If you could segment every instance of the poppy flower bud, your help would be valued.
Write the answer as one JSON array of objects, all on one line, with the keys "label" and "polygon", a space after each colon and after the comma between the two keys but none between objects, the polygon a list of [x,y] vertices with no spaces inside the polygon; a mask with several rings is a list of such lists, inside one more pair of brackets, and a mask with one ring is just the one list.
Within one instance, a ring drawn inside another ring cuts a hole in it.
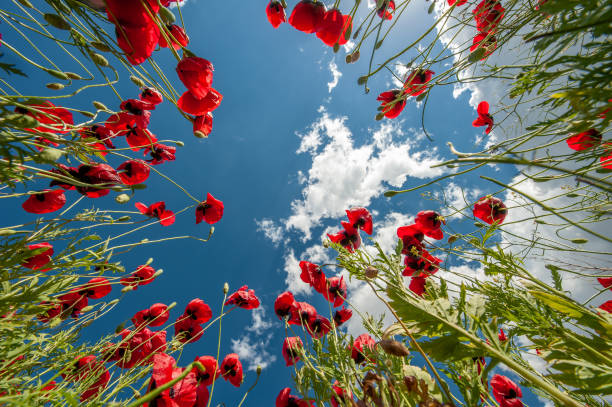
[{"label": "poppy flower bud", "polygon": [[176,20],[176,18],[172,11],[167,8],[162,6],[161,8],[160,6],[159,14],[164,23],[169,24],[173,24]]},{"label": "poppy flower bud", "polygon": [[225,282],[223,288],[223,293],[226,294],[227,294],[229,290],[229,286],[227,282]]},{"label": "poppy flower bud", "polygon": [[30,8],[34,8],[34,6],[28,1],[30,0],[18,0],[20,4],[21,4],[26,7]]},{"label": "poppy flower bud", "polygon": [[377,343],[381,346],[381,347],[386,353],[394,356],[403,357],[409,355],[409,351],[405,345],[400,342],[390,339],[384,339]]},{"label": "poppy flower bud", "polygon": [[56,28],[64,30],[70,30],[71,28],[70,24],[63,18],[60,16],[55,14],[49,13],[47,13],[43,15],[43,17],[50,25]]},{"label": "poppy flower bud", "polygon": [[49,83],[45,85],[48,89],[55,90],[60,90],[64,88],[66,86],[60,83]]},{"label": "poppy flower bud", "polygon": [[79,75],[75,73],[71,72],[66,72],[66,74],[70,79],[75,80],[82,80],[83,78]]},{"label": "poppy flower bud", "polygon": [[104,110],[108,111],[109,109],[102,103],[97,101],[93,101],[92,103],[94,107],[98,110]]},{"label": "poppy flower bud", "polygon": [[92,61],[92,62],[103,67],[107,67],[109,66],[109,62],[108,61],[105,57],[100,54],[96,53],[90,53],[90,57]]},{"label": "poppy flower bud", "polygon": [[143,88],[141,87],[145,87],[145,83],[139,78],[133,75],[131,75],[130,78],[131,81],[137,86]]},{"label": "poppy flower bud", "polygon": [[365,276],[368,278],[376,278],[378,274],[378,269],[372,266],[368,266],[365,271]]},{"label": "poppy flower bud", "polygon": [[91,45],[92,46],[98,50],[104,52],[111,52],[111,48],[106,44],[102,42],[95,41],[90,43]]},{"label": "poppy flower bud", "polygon": [[115,201],[120,204],[124,204],[130,201],[130,196],[126,194],[121,194],[115,197]]}]

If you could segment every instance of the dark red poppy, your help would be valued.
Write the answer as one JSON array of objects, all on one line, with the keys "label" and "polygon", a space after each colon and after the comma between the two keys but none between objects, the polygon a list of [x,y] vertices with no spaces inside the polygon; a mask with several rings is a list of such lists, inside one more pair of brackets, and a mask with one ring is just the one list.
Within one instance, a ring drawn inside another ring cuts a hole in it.
[{"label": "dark red poppy", "polygon": [[334,307],[338,307],[343,304],[346,298],[347,294],[347,289],[346,284],[342,277],[335,276],[328,279],[326,284],[327,288],[323,295],[328,301],[332,302]]},{"label": "dark red poppy", "polygon": [[161,201],[150,205],[152,206],[147,206],[140,202],[136,202],[135,206],[141,213],[150,217],[155,217],[159,219],[162,226],[168,226],[172,225],[175,221],[175,216],[173,212],[165,209],[165,202]]},{"label": "dark red poppy", "polygon": [[501,3],[497,0],[482,0],[472,12],[474,14],[474,18],[476,22],[476,27],[478,31],[491,33],[494,32],[504,16],[505,10],[501,5]]},{"label": "dark red poppy", "polygon": [[396,6],[394,0],[386,0],[377,11],[378,16],[383,19],[391,20],[393,16],[392,17],[392,12],[395,10]]},{"label": "dark red poppy", "polygon": [[[61,175],[64,177],[73,178],[78,181],[79,175],[78,168],[73,167],[69,167],[65,165],[61,164],[57,164],[58,168],[54,168],[50,170],[50,172]],[[66,190],[76,190],[75,184],[64,181],[59,180],[55,179],[50,182],[50,186],[58,186]]]},{"label": "dark red poppy", "polygon": [[146,147],[143,154],[146,155],[150,153],[151,159],[146,161],[153,165],[158,165],[164,162],[169,161],[174,161],[176,157],[175,158],[176,147],[164,145],[164,144],[157,143],[152,146]]},{"label": "dark red poppy", "polygon": [[334,322],[336,326],[340,326],[341,325],[347,321],[352,317],[352,313],[351,309],[343,308],[335,311],[333,318]]},{"label": "dark red poppy", "polygon": [[[195,373],[189,372],[186,377],[164,391],[151,402],[150,406],[165,407],[193,407],[197,397],[197,381]],[[164,353],[159,353],[153,356],[153,367],[151,380],[149,386],[148,392],[163,385],[180,376],[183,372],[184,368],[177,368],[174,358]]]},{"label": "dark red poppy", "polygon": [[606,154],[608,155],[602,156],[600,158],[600,162],[601,166],[608,169],[612,169],[612,152],[610,152]]},{"label": "dark red poppy", "polygon": [[392,90],[383,92],[377,97],[377,101],[381,101],[382,112],[384,116],[390,119],[396,118],[402,112],[406,105],[406,99],[402,98],[403,91],[401,90],[396,89]]},{"label": "dark red poppy", "polygon": [[122,111],[110,116],[105,122],[104,126],[112,133],[114,137],[126,135],[134,126],[145,130],[148,126],[150,118],[150,111],[145,111],[142,116],[137,116],[128,112]]},{"label": "dark red poppy", "polygon": [[177,64],[176,71],[181,81],[186,87],[194,99],[201,99],[205,98],[211,89],[213,78],[214,67],[211,62],[205,59],[193,56],[191,57],[185,57]]},{"label": "dark red poppy", "polygon": [[218,91],[213,88],[210,88],[208,93],[200,99],[197,98],[189,91],[184,92],[177,102],[177,106],[186,113],[198,116],[204,115],[216,109],[220,104],[223,98],[223,97]]},{"label": "dark red poppy", "polygon": [[522,397],[521,389],[512,381],[508,378],[504,376],[496,374],[490,381],[494,397],[501,407],[521,407],[523,404],[519,398]]},{"label": "dark red poppy", "polygon": [[258,298],[252,289],[248,289],[248,285],[243,285],[245,286],[240,287],[237,291],[230,295],[225,304],[226,305],[235,305],[241,308],[249,310],[250,309],[255,309],[260,306],[260,302]]},{"label": "dark red poppy", "polygon": [[345,230],[342,230],[333,235],[327,234],[328,238],[333,242],[341,245],[350,252],[352,252],[360,247],[361,243],[361,239],[358,230],[349,223],[343,221],[341,223]]},{"label": "dark red poppy", "polygon": [[350,15],[344,15],[337,9],[331,9],[325,13],[321,22],[316,31],[316,36],[324,42],[328,46],[332,47],[337,43],[340,45],[346,44],[350,37],[350,33],[352,29],[352,19]]},{"label": "dark red poppy", "polygon": [[371,235],[373,227],[372,219],[371,215],[367,209],[362,207],[354,207],[346,211],[349,222],[354,227],[363,230],[366,234]]},{"label": "dark red poppy", "polygon": [[197,367],[194,367],[193,370],[196,375],[197,379],[199,385],[207,386],[211,385],[214,381],[220,377],[220,373],[218,370],[217,362],[215,358],[211,356],[203,356],[199,357],[195,357],[195,361],[199,362],[205,367],[205,372],[200,371]]},{"label": "dark red poppy", "polygon": [[295,302],[293,307],[290,312],[291,317],[288,324],[302,325],[306,326],[316,319],[318,315],[316,309],[311,305],[305,302]]},{"label": "dark red poppy", "polygon": [[327,289],[326,284],[326,277],[324,273],[320,267],[316,264],[305,261],[300,261],[299,266],[301,270],[300,278],[304,282],[308,284],[316,290],[317,292],[322,293],[326,292]]},{"label": "dark red poppy", "polygon": [[283,343],[282,350],[282,354],[286,362],[286,366],[292,366],[300,360],[300,354],[299,349],[303,347],[303,343],[300,337],[294,336],[296,337],[286,337]]},{"label": "dark red poppy", "polygon": [[163,34],[167,35],[173,48],[177,50],[188,45],[190,40],[184,29],[182,27],[175,24],[166,26],[167,32],[160,34],[159,45],[164,48],[169,48],[168,43],[165,38]]},{"label": "dark red poppy", "polygon": [[409,285],[409,289],[416,294],[420,296],[423,296],[426,291],[426,277],[422,276],[414,276],[416,277],[412,277]]},{"label": "dark red poppy", "polygon": [[162,95],[157,89],[149,87],[145,87],[147,88],[143,88],[139,96],[140,99],[144,101],[152,104],[155,105],[162,103],[163,99]]},{"label": "dark red poppy", "polygon": [[332,328],[330,321],[326,318],[320,315],[316,315],[315,318],[311,319],[308,324],[308,331],[310,335],[314,338],[319,339],[328,333]]},{"label": "dark red poppy", "polygon": [[498,336],[498,338],[500,342],[504,342],[508,339],[503,329],[500,328]]},{"label": "dark red poppy", "polygon": [[50,213],[58,210],[64,206],[66,202],[66,198],[62,189],[58,190],[45,190],[39,193],[33,194],[22,204],[22,207],[26,212],[38,214]]},{"label": "dark red poppy", "polygon": [[[141,99],[127,99],[122,101],[120,105],[120,109],[128,112],[136,116],[146,114],[146,111],[155,110],[155,104]],[[149,117],[150,119],[150,112]]]},{"label": "dark red poppy", "polygon": [[441,225],[446,223],[444,219],[439,213],[431,210],[427,210],[418,212],[415,220],[415,224],[423,231],[426,236],[429,236],[428,232],[431,232],[440,229]]},{"label": "dark red poppy", "polygon": [[310,403],[290,394],[291,390],[290,388],[283,388],[280,392],[276,399],[275,407],[311,407],[315,405],[312,402]]},{"label": "dark red poppy", "polygon": [[96,379],[81,395],[81,402],[99,394],[105,389],[110,379],[110,375],[108,371],[104,366],[103,362],[98,360],[92,354],[81,358],[77,361],[67,370],[61,375],[64,379],[72,381],[82,381],[89,380],[93,375]]},{"label": "dark red poppy", "polygon": [[153,267],[146,265],[141,265],[129,276],[121,279],[120,282],[122,285],[129,286],[133,287],[134,291],[139,285],[146,285],[152,283],[154,279],[155,270]]},{"label": "dark red poppy", "polygon": [[142,63],[151,56],[157,45],[161,35],[160,30],[156,23],[142,25],[123,25],[114,27],[117,40],[117,45],[123,50],[128,61],[133,65],[138,65]]},{"label": "dark red poppy", "polygon": [[39,243],[28,245],[28,250],[33,251],[37,251],[38,253],[27,258],[23,261],[22,266],[33,270],[46,271],[50,270],[52,268],[45,268],[45,266],[51,262],[54,252],[53,247],[50,243],[46,242]]},{"label": "dark red poppy", "polygon": [[274,28],[278,28],[282,22],[286,22],[286,17],[285,10],[279,1],[272,0],[268,4],[266,8],[266,14],[269,22]]},{"label": "dark red poppy", "polygon": [[213,125],[213,115],[209,112],[203,115],[198,116],[194,119],[193,126],[193,130],[194,134],[200,133],[199,137],[208,137],[212,131]]},{"label": "dark red poppy", "polygon": [[569,148],[576,151],[580,151],[588,149],[596,146],[601,143],[602,136],[597,130],[593,129],[586,130],[587,131],[573,135],[566,140]]},{"label": "dark red poppy", "polygon": [[352,399],[352,394],[350,390],[345,390],[338,385],[338,381],[335,381],[332,387],[333,392],[330,400],[332,407],[338,407],[348,405],[353,405],[348,401]]},{"label": "dark red poppy", "polygon": [[417,70],[411,72],[408,76],[404,84],[404,92],[409,95],[413,96],[417,96],[425,92],[427,88],[427,85],[435,73],[430,70]]},{"label": "dark red poppy", "polygon": [[80,130],[81,138],[93,138],[98,140],[102,142],[105,147],[111,148],[115,148],[111,140],[114,136],[110,129],[109,129],[103,125],[96,124]]},{"label": "dark red poppy", "polygon": [[212,312],[210,307],[202,299],[196,298],[189,302],[185,309],[183,316],[190,318],[197,323],[205,323],[210,320],[212,316]]},{"label": "dark red poppy", "polygon": [[86,187],[78,186],[76,188],[78,192],[91,198],[96,198],[104,196],[108,194],[110,190],[103,187],[110,187],[121,183],[121,179],[114,168],[107,164],[103,164],[89,165],[83,164],[78,167],[79,179],[81,182],[97,186]]},{"label": "dark red poppy", "polygon": [[196,401],[193,407],[207,407],[210,396],[210,395],[209,391],[207,387],[201,384],[197,386],[196,393]]},{"label": "dark red poppy", "polygon": [[237,354],[233,353],[226,356],[221,363],[220,368],[222,376],[225,380],[230,382],[233,386],[239,387],[243,380],[243,372],[242,365]]},{"label": "dark red poppy", "polygon": [[132,322],[134,326],[138,327],[142,325],[153,326],[160,326],[166,323],[169,317],[169,314],[167,305],[160,303],[155,303],[147,309],[139,311],[131,318]]},{"label": "dark red poppy", "polygon": [[470,52],[474,52],[479,48],[484,48],[485,52],[480,60],[485,60],[497,47],[497,41],[495,36],[490,33],[484,32],[479,32],[473,39],[473,43],[470,48]]},{"label": "dark red poppy", "polygon": [[224,207],[223,202],[215,198],[209,193],[207,193],[207,197],[205,201],[201,202],[196,208],[195,215],[196,213],[196,224],[202,223],[202,220],[209,224],[213,224],[217,222],[221,219],[223,215]]},{"label": "dark red poppy", "polygon": [[[151,148],[151,146],[156,144],[158,139],[153,133],[148,130],[137,127],[131,127],[126,134],[126,141],[133,151],[138,151],[143,147],[147,148]],[[146,150],[145,153],[146,156]]]},{"label": "dark red poppy", "polygon": [[473,121],[473,126],[476,127],[487,126],[484,133],[489,134],[494,124],[493,116],[489,114],[489,105],[487,101],[483,101],[479,103],[477,108],[478,118]]},{"label": "dark red poppy", "polygon": [[468,0],[448,0],[448,5],[450,6],[457,5],[455,6],[460,6],[464,5],[467,1]]},{"label": "dark red poppy", "polygon": [[294,297],[292,293],[287,291],[280,294],[276,299],[274,305],[275,314],[281,319],[291,316],[291,311],[295,306],[295,301]]},{"label": "dark red poppy", "polygon": [[19,107],[15,107],[15,112],[33,117],[41,124],[38,127],[25,130],[58,133],[66,133],[70,131],[70,127],[74,124],[72,113],[66,109],[55,105],[49,101],[42,101],[44,102],[28,104],[27,108]]},{"label": "dark red poppy", "polygon": [[488,224],[493,224],[495,221],[499,224],[503,223],[508,211],[504,203],[498,198],[491,196],[486,196],[479,199],[474,206],[473,210],[473,214],[476,218],[480,219]]},{"label": "dark red poppy", "polygon": [[91,299],[97,299],[102,298],[110,293],[112,289],[110,282],[106,278],[100,277],[94,277],[89,280],[89,282],[79,289],[79,292],[84,295]]},{"label": "dark red poppy", "polygon": [[612,289],[612,277],[605,277],[601,278],[597,278],[597,281],[605,288],[610,288],[611,291]]},{"label": "dark red poppy", "polygon": [[103,351],[104,358],[108,361],[115,361],[117,366],[124,369],[129,369],[142,362],[149,363],[153,362],[151,356],[156,353],[165,352],[166,348],[166,331],[153,332],[147,328],[139,327],[138,331],[132,331],[125,329],[120,332],[122,339],[120,343],[116,345],[112,344]]},{"label": "dark red poppy", "polygon": [[406,255],[404,263],[406,267],[401,274],[405,276],[426,277],[435,274],[438,270],[441,263],[441,259],[434,257],[426,250],[423,248],[417,257],[411,254]]},{"label": "dark red poppy", "polygon": [[610,300],[597,307],[609,313],[612,313],[612,300]]},{"label": "dark red poppy", "polygon": [[42,301],[39,305],[43,307],[49,307],[37,315],[37,319],[41,322],[45,323],[56,317],[61,314],[63,309],[61,303],[53,303],[46,301]]},{"label": "dark red poppy", "polygon": [[148,0],[144,1],[138,0],[105,0],[108,19],[115,24],[128,24],[139,25],[154,24],[152,17],[159,12],[159,5],[157,0]]},{"label": "dark red poppy", "polygon": [[175,330],[175,336],[180,342],[185,343],[189,343],[194,342],[200,339],[204,332],[202,326],[198,323],[188,318],[179,317],[179,319],[175,322],[174,326]]},{"label": "dark red poppy", "polygon": [[120,177],[122,182],[127,185],[134,185],[142,183],[147,180],[150,174],[150,168],[145,162],[141,160],[133,159],[134,160],[129,160],[123,163],[117,168],[119,177]]},{"label": "dark red poppy", "polygon": [[376,344],[374,340],[370,335],[366,333],[359,336],[354,340],[351,350],[351,357],[355,362],[356,364],[360,364],[366,361],[371,359],[367,357],[367,354],[373,350]]},{"label": "dark red poppy", "polygon": [[397,235],[402,241],[403,245],[402,254],[411,254],[417,256],[422,248],[422,243],[421,243],[424,238],[424,234],[422,230],[415,224],[412,225],[404,226],[397,228]]},{"label": "dark red poppy", "polygon": [[314,2],[310,0],[302,0],[294,7],[288,21],[290,25],[298,30],[309,34],[317,31],[322,22],[326,10],[322,2]]}]

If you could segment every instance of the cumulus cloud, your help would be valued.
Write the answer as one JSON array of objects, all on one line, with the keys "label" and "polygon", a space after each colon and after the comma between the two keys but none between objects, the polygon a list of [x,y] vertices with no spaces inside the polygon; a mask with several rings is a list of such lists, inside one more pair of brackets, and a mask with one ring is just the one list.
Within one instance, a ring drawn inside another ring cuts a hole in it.
[{"label": "cumulus cloud", "polygon": [[276,360],[276,356],[271,354],[266,350],[268,346],[270,339],[269,337],[264,340],[261,339],[257,340],[247,335],[237,339],[232,339],[232,351],[237,354],[243,365],[246,366],[247,370],[256,370],[258,366],[264,369]]},{"label": "cumulus cloud", "polygon": [[283,228],[272,220],[264,218],[260,220],[255,220],[256,226],[256,231],[264,233],[265,237],[271,241],[277,247],[283,237]]},{"label": "cumulus cloud", "polygon": [[342,73],[338,70],[338,66],[336,64],[334,60],[332,60],[329,64],[329,69],[332,75],[332,79],[331,81],[327,83],[328,88],[328,92],[331,93],[334,88],[338,85],[339,81],[339,79],[342,77]]}]

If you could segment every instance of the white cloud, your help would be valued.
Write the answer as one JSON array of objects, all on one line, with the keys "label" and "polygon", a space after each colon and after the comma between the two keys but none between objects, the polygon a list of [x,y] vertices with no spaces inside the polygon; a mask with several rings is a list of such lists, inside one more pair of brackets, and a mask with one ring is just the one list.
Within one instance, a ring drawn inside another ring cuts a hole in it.
[{"label": "white cloud", "polygon": [[264,307],[265,306],[261,305],[252,311],[252,322],[251,326],[247,327],[247,331],[253,332],[259,335],[264,335],[265,331],[271,328],[275,324],[271,321],[265,319],[266,312]]},{"label": "white cloud", "polygon": [[304,294],[308,295],[312,292],[311,288],[301,280],[300,276],[301,270],[299,266],[299,261],[296,257],[293,249],[291,249],[285,254],[284,261],[284,270],[286,274],[285,283],[287,287],[287,290],[291,291],[294,294]]},{"label": "white cloud", "polygon": [[333,59],[331,60],[329,65],[329,69],[332,75],[332,79],[331,81],[327,83],[328,88],[328,92],[331,93],[334,88],[338,85],[339,81],[339,80],[342,76],[342,74],[338,69],[338,67]]},{"label": "white cloud", "polygon": [[263,232],[266,238],[267,238],[277,247],[283,237],[283,228],[279,225],[276,224],[273,220],[265,218],[261,220],[255,220],[256,226],[258,232]]},{"label": "white cloud", "polygon": [[269,338],[265,340],[254,340],[248,335],[238,339],[232,339],[232,351],[237,354],[243,365],[249,370],[255,371],[259,365],[263,370],[276,360],[276,356],[269,353],[266,349],[269,343]]}]

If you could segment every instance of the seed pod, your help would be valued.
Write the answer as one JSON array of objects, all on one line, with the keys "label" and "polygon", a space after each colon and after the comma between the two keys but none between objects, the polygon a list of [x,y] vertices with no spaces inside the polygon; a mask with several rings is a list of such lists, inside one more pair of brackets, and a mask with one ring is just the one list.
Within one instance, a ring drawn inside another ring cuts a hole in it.
[{"label": "seed pod", "polygon": [[59,71],[53,69],[43,68],[44,71],[53,76],[59,79],[66,80],[70,79],[69,78],[67,74],[63,72]]},{"label": "seed pod", "polygon": [[459,237],[458,235],[451,235],[448,239],[448,243],[451,244],[455,242]]},{"label": "seed pod", "polygon": [[409,350],[405,345],[398,341],[391,339],[384,339],[377,343],[381,346],[381,347],[386,353],[394,356],[403,357],[409,355]]},{"label": "seed pod", "polygon": [[47,13],[43,15],[43,17],[49,24],[56,28],[64,30],[70,30],[71,26],[70,25],[65,19],[58,15],[50,13]]},{"label": "seed pod", "polygon": [[368,78],[367,76],[361,76],[360,78],[359,76],[357,83],[358,81],[358,85],[362,85],[365,84]]},{"label": "seed pod", "polygon": [[368,266],[365,271],[365,275],[366,277],[371,279],[376,278],[378,274],[378,270],[374,267],[372,266]]},{"label": "seed pod", "polygon": [[335,43],[337,44],[334,44],[333,48],[333,52],[336,53],[338,52],[340,46],[339,43]]},{"label": "seed pod", "polygon": [[65,73],[68,77],[69,78],[73,80],[82,80],[83,78],[79,75],[75,73],[71,72],[65,72]]},{"label": "seed pod", "polygon": [[360,55],[360,53],[358,49],[351,54],[351,62],[354,63],[359,59]]},{"label": "seed pod", "polygon": [[97,101],[93,101],[92,103],[94,107],[98,110],[108,110],[108,108],[102,103]]},{"label": "seed pod", "polygon": [[90,45],[100,51],[105,52],[110,52],[111,50],[111,48],[106,44],[102,42],[96,41],[92,42],[91,41]]},{"label": "seed pod", "polygon": [[385,115],[381,112],[379,113],[375,116],[375,120],[378,121],[382,120],[384,116]]},{"label": "seed pod", "polygon": [[193,133],[196,138],[202,138],[200,139],[208,138],[208,135],[200,131],[196,131]]},{"label": "seed pod", "polygon": [[352,63],[352,59],[350,54],[348,55],[346,55],[345,60],[346,63],[348,64]]},{"label": "seed pod", "polygon": [[58,83],[48,83],[45,85],[48,89],[55,90],[60,90],[64,88],[65,86],[64,84]]},{"label": "seed pod", "polygon": [[143,88],[141,87],[145,87],[145,83],[139,78],[133,75],[131,77],[130,75],[130,80],[137,86]]},{"label": "seed pod", "polygon": [[90,53],[91,60],[96,64],[101,66],[105,67],[109,66],[109,63],[107,59],[101,55],[97,53]]}]

